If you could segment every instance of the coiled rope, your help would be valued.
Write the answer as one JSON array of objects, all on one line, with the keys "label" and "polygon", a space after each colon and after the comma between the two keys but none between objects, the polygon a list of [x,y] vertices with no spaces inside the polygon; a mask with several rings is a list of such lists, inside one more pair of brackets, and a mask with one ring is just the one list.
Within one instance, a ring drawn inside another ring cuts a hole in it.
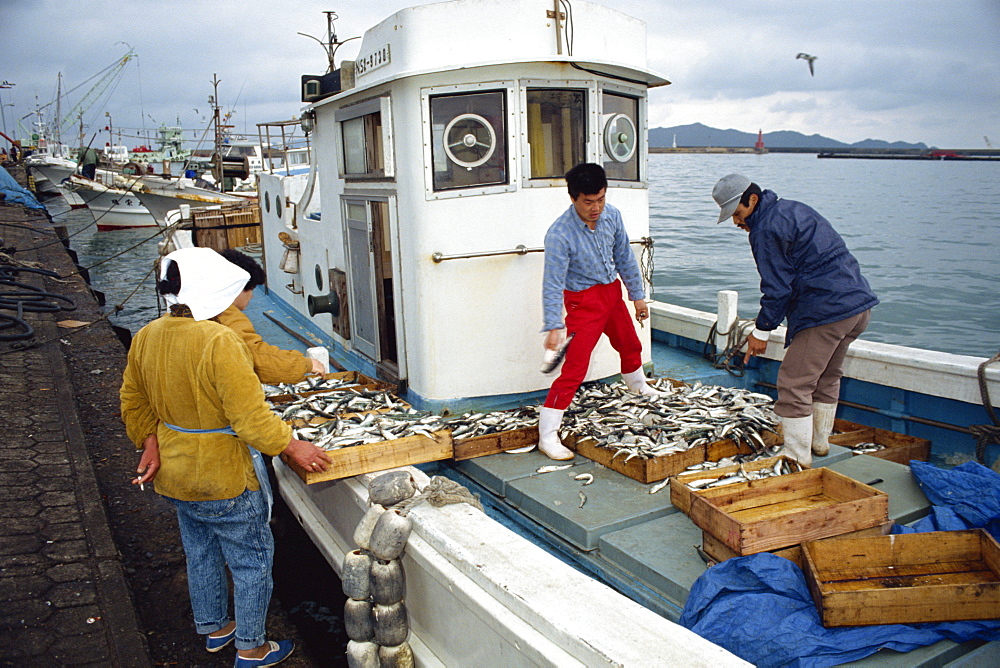
[{"label": "coiled rope", "polygon": [[473,495],[468,489],[458,483],[443,476],[433,476],[421,492],[399,503],[395,507],[404,517],[414,507],[425,501],[436,507],[440,507],[454,503],[466,503],[482,511],[484,510],[477,496]]},{"label": "coiled rope", "polygon": [[1000,360],[1000,352],[980,364],[977,371],[978,383],[983,404],[993,425],[970,425],[969,430],[976,439],[976,459],[981,464],[986,465],[985,454],[987,446],[993,444],[1000,444],[1000,422],[993,408],[985,378],[985,371],[988,366]]},{"label": "coiled rope", "polygon": [[[738,318],[726,332],[718,332],[718,320],[711,326],[703,350],[703,357],[715,368],[725,369],[731,376],[742,377],[745,373],[745,368],[739,355],[741,349],[755,326],[755,321],[751,319],[740,320]],[[722,352],[718,352],[715,342],[717,337],[726,337],[726,345]]]}]

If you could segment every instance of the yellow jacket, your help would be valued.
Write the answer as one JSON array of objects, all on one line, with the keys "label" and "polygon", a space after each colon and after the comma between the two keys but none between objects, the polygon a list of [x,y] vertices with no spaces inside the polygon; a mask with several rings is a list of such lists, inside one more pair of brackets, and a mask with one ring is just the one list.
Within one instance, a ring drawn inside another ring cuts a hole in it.
[{"label": "yellow jacket", "polygon": [[[132,342],[120,392],[121,410],[128,437],[140,448],[147,435],[155,433],[158,439],[161,466],[154,481],[156,491],[165,496],[186,501],[220,500],[236,497],[246,489],[259,489],[246,443],[267,455],[277,455],[285,449],[291,437],[291,428],[268,408],[247,347],[236,332],[211,320],[196,321],[188,317],[176,317],[168,314],[148,324],[139,331]],[[186,434],[165,427],[164,422],[190,429],[209,429],[232,426],[239,438],[225,434]]]},{"label": "yellow jacket", "polygon": [[256,332],[248,318],[236,305],[231,305],[216,317],[217,321],[237,332],[252,354],[254,369],[261,383],[273,384],[280,383],[295,383],[303,380],[305,374],[312,370],[312,360],[298,351],[281,349],[265,342]]}]

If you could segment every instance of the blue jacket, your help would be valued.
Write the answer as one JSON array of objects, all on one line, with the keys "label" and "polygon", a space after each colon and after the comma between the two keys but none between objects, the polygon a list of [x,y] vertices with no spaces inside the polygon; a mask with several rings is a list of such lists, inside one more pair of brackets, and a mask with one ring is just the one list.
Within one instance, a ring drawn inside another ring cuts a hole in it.
[{"label": "blue jacket", "polygon": [[762,331],[774,330],[787,317],[786,347],[801,329],[837,322],[865,311],[880,303],[861,273],[858,262],[848,250],[843,240],[827,220],[810,207],[800,202],[779,199],[773,191],[764,190],[754,211],[748,218],[750,246],[761,278],[761,307],[755,326]]}]

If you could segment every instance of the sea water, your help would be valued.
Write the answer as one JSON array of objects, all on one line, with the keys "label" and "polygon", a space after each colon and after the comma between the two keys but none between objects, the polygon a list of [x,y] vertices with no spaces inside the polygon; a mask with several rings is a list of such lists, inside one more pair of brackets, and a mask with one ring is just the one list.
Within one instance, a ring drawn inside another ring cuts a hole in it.
[{"label": "sea water", "polygon": [[755,318],[760,303],[759,279],[746,235],[729,220],[716,225],[719,209],[710,195],[720,177],[737,171],[783,198],[804,202],[824,216],[842,236],[881,302],[875,309],[863,339],[988,358],[1000,350],[1000,162],[909,160],[820,159],[813,154],[654,154],[649,157],[650,232],[654,240],[654,299],[714,313],[719,290],[736,290],[740,296],[740,318]]},{"label": "sea water", "polygon": [[[711,197],[712,186],[725,174],[738,171],[781,197],[805,202],[827,218],[842,236],[882,303],[875,309],[864,339],[988,358],[1000,350],[1000,267],[997,238],[1000,226],[1000,162],[820,159],[813,154],[654,154],[649,157],[650,234],[654,239],[654,299],[714,313],[719,289],[739,291],[741,318],[755,318],[760,297],[759,280],[745,233],[726,221],[717,225],[718,209]],[[45,201],[56,221],[66,226],[82,266],[89,267],[93,286],[107,295],[108,309],[123,303],[123,310],[111,316],[112,322],[135,331],[159,314],[151,268],[157,254],[155,227],[96,232],[89,210],[69,211],[59,199]]]}]

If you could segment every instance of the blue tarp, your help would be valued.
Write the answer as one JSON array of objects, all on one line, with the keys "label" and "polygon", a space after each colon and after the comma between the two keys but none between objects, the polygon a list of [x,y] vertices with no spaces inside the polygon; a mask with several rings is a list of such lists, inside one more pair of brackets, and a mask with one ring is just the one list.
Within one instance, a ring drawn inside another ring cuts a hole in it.
[{"label": "blue tarp", "polygon": [[45,209],[30,191],[19,185],[6,169],[0,166],[0,190],[5,196],[7,202],[17,203],[33,209]]},{"label": "blue tarp", "polygon": [[[757,666],[830,666],[863,658],[883,648],[905,652],[946,639],[958,642],[973,640],[1000,640],[1000,621],[974,621],[904,625],[898,624],[824,629],[802,571],[792,562],[768,552],[728,560],[707,570],[693,585],[679,623]],[[928,499],[935,505],[930,516],[903,531],[967,529],[984,527],[996,536],[996,529],[1000,527],[1000,475],[972,461],[950,470],[939,469],[923,462],[911,461],[911,470]],[[927,528],[917,528],[923,522]]]},{"label": "blue tarp", "polygon": [[975,462],[968,462],[947,471],[921,461],[910,461],[911,471],[918,485],[933,505],[929,515],[907,526],[897,525],[893,526],[893,533],[905,533],[983,528],[1000,542],[1000,474]]}]

